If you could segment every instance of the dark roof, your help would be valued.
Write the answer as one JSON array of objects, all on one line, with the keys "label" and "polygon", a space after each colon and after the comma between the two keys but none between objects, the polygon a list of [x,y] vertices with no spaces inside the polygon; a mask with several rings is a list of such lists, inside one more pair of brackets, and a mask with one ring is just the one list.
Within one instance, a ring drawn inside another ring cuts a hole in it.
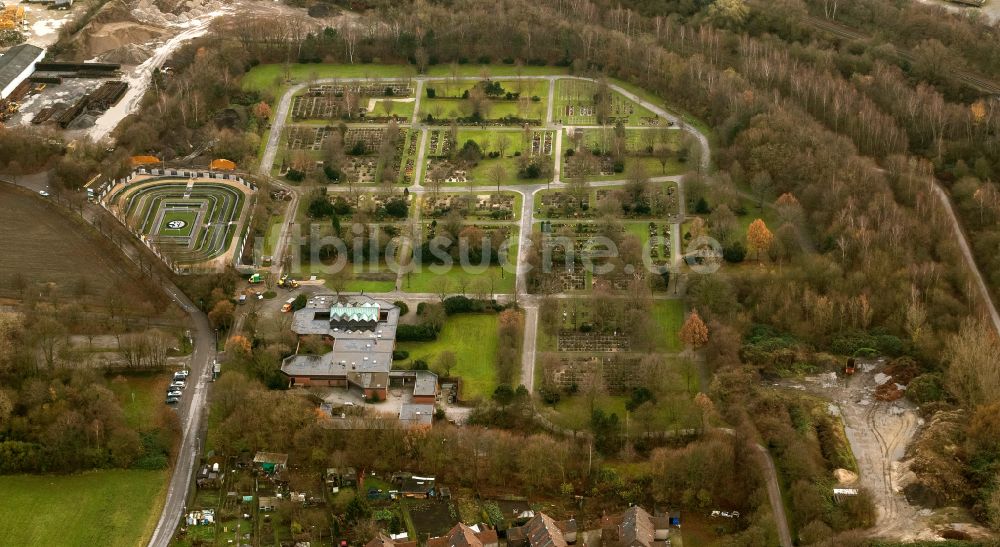
[{"label": "dark roof", "polygon": [[417,543],[411,540],[401,541],[394,540],[382,532],[380,532],[377,537],[368,542],[364,547],[416,547]]},{"label": "dark roof", "polygon": [[617,516],[602,518],[602,526],[604,530],[603,539],[606,547],[660,547],[666,543],[656,540],[657,530],[664,530],[669,527],[668,518],[653,516],[639,506],[633,506]]},{"label": "dark roof", "polygon": [[543,513],[539,513],[522,526],[511,528],[508,532],[508,540],[519,541],[526,539],[531,547],[569,547],[558,524],[550,517]]},{"label": "dark roof", "polygon": [[498,539],[495,530],[487,529],[478,532],[469,526],[463,523],[459,523],[450,530],[446,535],[439,537],[429,538],[426,543],[426,547],[481,547],[498,543]]},{"label": "dark roof", "polygon": [[637,545],[636,544],[648,546],[653,543],[655,530],[651,521],[651,516],[644,510],[638,506],[634,506],[626,510],[623,516],[619,529],[620,540],[622,544],[627,545]]},{"label": "dark roof", "polygon": [[0,57],[0,90],[6,87],[17,78],[29,67],[35,62],[44,50],[36,46],[28,44],[22,44],[11,48]]},{"label": "dark roof", "polygon": [[411,476],[401,480],[400,491],[403,493],[427,493],[434,489],[435,485],[435,479],[432,477],[425,477]]}]

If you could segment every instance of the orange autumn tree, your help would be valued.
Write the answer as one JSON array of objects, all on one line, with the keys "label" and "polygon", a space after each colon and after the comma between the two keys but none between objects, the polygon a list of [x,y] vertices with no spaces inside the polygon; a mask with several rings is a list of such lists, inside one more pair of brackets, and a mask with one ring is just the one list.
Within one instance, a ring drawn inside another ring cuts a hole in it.
[{"label": "orange autumn tree", "polygon": [[761,251],[767,251],[772,245],[774,238],[773,234],[767,227],[763,220],[758,218],[749,225],[747,232],[747,238],[748,246],[756,252],[758,262],[759,261]]},{"label": "orange autumn tree", "polygon": [[697,310],[693,310],[684,323],[679,333],[680,340],[690,349],[696,350],[705,345],[708,341],[709,332],[707,326],[698,314]]},{"label": "orange autumn tree", "polygon": [[253,106],[253,111],[254,115],[262,122],[263,122],[270,118],[272,113],[271,108],[268,103],[262,101]]},{"label": "orange autumn tree", "polygon": [[233,354],[243,359],[248,358],[251,354],[251,343],[247,338],[241,335],[234,335],[228,339],[225,345],[225,351],[229,354]]}]

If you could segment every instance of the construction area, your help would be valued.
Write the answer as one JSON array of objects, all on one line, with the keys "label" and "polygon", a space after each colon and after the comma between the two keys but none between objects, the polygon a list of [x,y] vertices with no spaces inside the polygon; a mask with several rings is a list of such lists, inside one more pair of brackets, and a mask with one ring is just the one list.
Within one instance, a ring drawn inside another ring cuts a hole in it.
[{"label": "construction area", "polygon": [[851,360],[841,373],[830,372],[781,382],[774,385],[780,389],[800,390],[827,400],[830,414],[840,418],[857,463],[858,475],[849,472],[837,477],[837,490],[849,493],[860,487],[870,492],[877,511],[876,523],[872,530],[874,535],[899,541],[937,541],[960,534],[964,537],[976,537],[981,530],[966,511],[954,507],[924,508],[910,502],[906,495],[907,487],[917,480],[910,468],[915,458],[915,442],[919,432],[927,426],[917,412],[917,407],[904,397],[907,384],[912,377],[908,371],[894,369],[893,364],[881,358]]}]

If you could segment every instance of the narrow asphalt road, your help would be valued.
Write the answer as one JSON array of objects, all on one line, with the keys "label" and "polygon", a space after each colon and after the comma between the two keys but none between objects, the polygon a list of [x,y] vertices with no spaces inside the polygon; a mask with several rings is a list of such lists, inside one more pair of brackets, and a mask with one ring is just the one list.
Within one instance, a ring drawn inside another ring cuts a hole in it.
[{"label": "narrow asphalt road", "polygon": [[[162,511],[149,543],[150,547],[167,547],[184,512],[188,490],[198,456],[200,437],[207,399],[208,385],[211,380],[212,366],[215,356],[215,332],[210,326],[206,316],[189,300],[179,288],[168,279],[161,276],[160,281],[163,290],[189,317],[193,347],[189,380],[180,404],[176,408],[180,421],[182,432],[181,444],[173,464],[172,473]],[[112,215],[97,205],[87,204],[82,211],[83,219],[93,225],[99,222],[105,225],[119,222]],[[119,238],[119,248],[126,258],[136,264],[142,263],[142,253],[137,242],[130,238]]]}]

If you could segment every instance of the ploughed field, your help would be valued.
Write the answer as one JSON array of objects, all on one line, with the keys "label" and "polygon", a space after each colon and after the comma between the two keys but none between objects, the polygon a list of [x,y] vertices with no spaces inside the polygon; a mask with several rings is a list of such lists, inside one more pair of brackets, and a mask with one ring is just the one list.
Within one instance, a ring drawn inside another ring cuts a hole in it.
[{"label": "ploughed field", "polygon": [[121,258],[110,242],[87,226],[84,222],[38,196],[4,185],[0,185],[0,295],[17,298],[21,294],[14,279],[18,273],[28,288],[49,283],[53,294],[69,297],[97,296],[105,293],[108,287],[118,285],[124,292],[133,293],[141,301],[143,292],[130,270],[120,263]]}]

